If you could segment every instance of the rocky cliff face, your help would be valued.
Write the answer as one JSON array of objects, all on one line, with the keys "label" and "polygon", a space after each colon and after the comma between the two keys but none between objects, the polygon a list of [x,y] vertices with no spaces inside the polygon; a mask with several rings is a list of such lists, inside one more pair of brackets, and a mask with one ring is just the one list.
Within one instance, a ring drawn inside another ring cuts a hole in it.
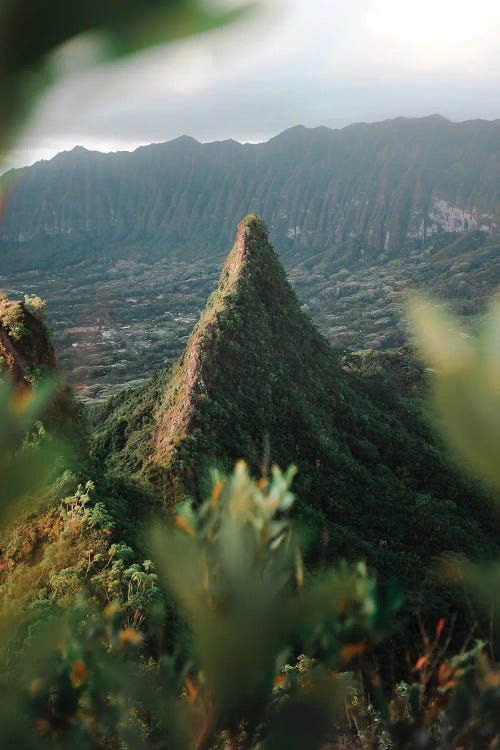
[{"label": "rocky cliff face", "polygon": [[36,309],[29,309],[29,303],[9,299],[4,295],[0,295],[0,375],[13,383],[16,392],[24,394],[30,389],[36,389],[42,383],[50,382],[53,390],[49,399],[45,404],[42,415],[44,426],[52,433],[59,436],[76,454],[83,455],[82,425],[80,409],[75,401],[72,390],[65,384],[57,367],[56,354],[48,330]]},{"label": "rocky cliff face", "polygon": [[477,230],[497,235],[500,225],[500,121],[452,123],[435,116],[421,119],[400,119],[369,125],[353,125],[341,130],[294,128],[261,145],[239,144],[233,141],[201,144],[188,137],[139,149],[133,153],[99,154],[79,148],[5,177],[4,182],[14,186],[0,234],[4,242],[22,243],[51,238],[72,243],[83,237],[91,238],[87,250],[108,253],[111,245],[136,243],[162,254],[177,256],[213,256],[229,241],[238,217],[251,210],[264,216],[278,249],[302,256],[355,241],[376,253],[397,252],[409,241],[424,241],[437,232]]},{"label": "rocky cliff face", "polygon": [[10,300],[4,297],[0,301],[0,360],[3,369],[8,372],[14,383],[18,386],[22,386],[32,382],[37,373],[54,371],[56,367],[56,355],[45,326],[41,320],[34,315],[19,301]]}]

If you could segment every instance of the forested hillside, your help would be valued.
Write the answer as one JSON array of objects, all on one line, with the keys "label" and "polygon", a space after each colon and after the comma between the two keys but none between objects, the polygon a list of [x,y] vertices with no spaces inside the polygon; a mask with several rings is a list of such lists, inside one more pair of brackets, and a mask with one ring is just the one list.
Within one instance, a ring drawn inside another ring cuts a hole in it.
[{"label": "forested hillside", "polygon": [[[426,570],[438,553],[455,552],[481,558],[495,549],[494,509],[482,491],[452,466],[421,411],[418,395],[423,375],[409,352],[383,359],[354,357],[342,361],[303,313],[269,240],[264,222],[254,215],[240,223],[235,244],[225,263],[218,286],[192,334],[182,357],[169,372],[161,372],[139,389],[122,392],[97,413],[93,441],[93,454],[99,465],[152,482],[171,505],[186,497],[203,500],[212,484],[211,468],[228,472],[238,459],[246,459],[255,475],[266,474],[270,465],[297,464],[298,474],[294,486],[301,500],[298,511],[303,523],[315,539],[323,538],[323,547],[311,549],[311,561],[362,558],[374,565],[386,581],[395,577],[405,586],[413,603],[434,585]],[[428,593],[423,608],[447,607],[441,595],[436,600]]]},{"label": "forested hillside", "polygon": [[237,218],[250,209],[263,214],[280,250],[300,255],[331,248],[353,238],[361,241],[367,252],[399,252],[408,239],[424,240],[439,231],[483,230],[496,233],[499,223],[500,123],[479,121],[456,124],[435,116],[419,120],[401,119],[370,125],[353,125],[341,130],[293,128],[263,144],[242,144],[232,141],[204,144],[187,137],[139,149],[133,153],[99,154],[80,148],[6,177],[7,183],[19,181],[1,228],[1,239],[23,243],[29,240],[70,235],[72,240],[90,233],[97,252],[126,254],[126,247],[118,251],[111,244],[136,242],[145,249],[169,256],[213,257],[229,240]]}]

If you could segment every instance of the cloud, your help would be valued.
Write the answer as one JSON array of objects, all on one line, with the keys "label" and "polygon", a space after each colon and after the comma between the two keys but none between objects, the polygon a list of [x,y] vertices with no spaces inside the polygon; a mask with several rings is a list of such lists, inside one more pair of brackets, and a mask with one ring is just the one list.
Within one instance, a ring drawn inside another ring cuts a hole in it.
[{"label": "cloud", "polygon": [[78,144],[103,150],[116,150],[169,139],[185,133],[204,141],[231,137],[244,141],[261,141],[294,124],[340,127],[354,121],[372,121],[400,115],[420,116],[437,112],[456,120],[500,117],[497,76],[500,71],[500,4],[491,0],[475,0],[473,8],[460,0],[419,0],[419,4],[402,0],[276,0],[267,3],[264,12],[229,29],[154,50],[122,63],[83,71],[73,69],[47,97],[12,158],[19,165]]}]

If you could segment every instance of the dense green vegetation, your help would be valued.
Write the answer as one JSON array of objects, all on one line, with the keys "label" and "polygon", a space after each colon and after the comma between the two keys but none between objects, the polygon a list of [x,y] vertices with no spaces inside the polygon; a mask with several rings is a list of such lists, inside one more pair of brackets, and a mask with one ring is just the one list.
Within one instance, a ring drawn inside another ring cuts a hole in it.
[{"label": "dense green vegetation", "polygon": [[397,579],[408,592],[412,606],[442,612],[452,603],[430,593],[436,586],[430,570],[437,555],[452,552],[480,559],[496,551],[495,512],[484,491],[452,464],[444,447],[426,420],[421,397],[425,379],[411,349],[390,354],[362,353],[340,359],[303,313],[269,241],[263,220],[250,216],[240,226],[234,248],[225,263],[218,290],[212,295],[180,361],[168,372],[160,373],[142,387],[121,393],[96,413],[92,452],[96,460],[116,470],[151,479],[172,503],[187,495],[199,501],[206,496],[212,467],[228,472],[235,461],[243,457],[257,476],[273,463],[284,466],[294,463],[299,470],[294,485],[300,500],[295,509],[305,529],[316,541],[309,551],[310,562],[362,558],[377,569],[384,580]]},{"label": "dense green vegetation", "polygon": [[[236,223],[249,209],[259,212],[269,224],[278,249],[294,255],[298,260],[315,252],[337,249],[349,240],[356,240],[366,255],[399,254],[409,240],[423,241],[440,231],[493,230],[499,225],[498,160],[500,129],[498,121],[452,123],[438,116],[419,119],[400,118],[382,123],[352,125],[341,130],[292,128],[263,144],[240,144],[230,141],[202,144],[186,136],[170,142],[143,147],[133,153],[99,154],[79,147],[28,169],[10,172],[2,182],[16,189],[2,225],[1,237],[18,244],[18,262],[23,262],[23,248],[35,239],[34,249],[46,259],[53,239],[60,244],[59,261],[79,242],[89,241],[88,254],[97,257],[108,254],[126,258],[131,247],[144,250],[152,257],[218,257],[232,236]],[[360,254],[355,241],[350,254]],[[73,264],[81,259],[73,253]]]},{"label": "dense green vegetation", "polygon": [[[43,317],[45,301],[31,296],[15,307],[28,332],[20,339],[6,325],[7,350],[25,364],[23,390],[0,386],[0,496],[3,528],[0,537],[0,686],[5,697],[0,704],[0,733],[7,748],[101,750],[245,748],[273,750],[343,747],[350,742],[361,748],[485,748],[498,737],[499,675],[487,652],[494,653],[494,591],[474,583],[490,573],[482,566],[497,553],[496,514],[490,494],[452,464],[446,449],[427,422],[427,375],[410,347],[389,352],[335,353],[302,310],[259,217],[252,215],[242,221],[219,282],[178,363],[139,388],[123,392],[91,414],[92,436],[82,413],[53,413],[54,388],[37,376],[42,342],[48,343]],[[496,426],[481,436],[484,414],[497,414],[491,326],[486,326],[476,347],[439,314],[417,306],[412,313],[435,368],[435,408],[453,428],[448,438],[495,488],[499,482]],[[282,474],[274,463],[297,465]],[[470,630],[483,639],[470,643]],[[68,418],[75,428],[68,441]]]}]

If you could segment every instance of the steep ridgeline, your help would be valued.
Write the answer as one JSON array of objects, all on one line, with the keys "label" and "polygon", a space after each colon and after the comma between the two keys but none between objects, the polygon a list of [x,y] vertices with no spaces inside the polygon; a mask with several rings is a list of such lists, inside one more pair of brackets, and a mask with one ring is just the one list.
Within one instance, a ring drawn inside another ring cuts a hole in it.
[{"label": "steep ridgeline", "polygon": [[[405,391],[413,392],[420,377],[413,364],[401,380],[357,374],[370,366],[352,359],[343,367],[340,359],[302,311],[269,240],[266,225],[253,214],[240,223],[234,245],[221,274],[220,283],[193,332],[181,360],[168,372],[161,372],[141,388],[123,392],[109,402],[96,417],[93,453],[99,464],[147,478],[161,487],[169,505],[187,496],[199,498],[209,493],[209,468],[229,470],[235,461],[244,457],[258,476],[274,463],[284,467],[294,463],[299,468],[295,488],[300,499],[299,512],[305,525],[322,534],[323,544],[312,551],[314,558],[364,557],[385,575],[398,578],[409,588],[422,587],[428,562],[442,551],[452,550],[478,557],[495,547],[493,513],[489,502],[474,485],[451,468],[440,445],[420,417],[417,398],[411,400]],[[411,359],[402,352],[396,366],[402,372]]]},{"label": "steep ridgeline", "polygon": [[[357,240],[371,254],[399,252],[407,242],[424,241],[439,231],[454,232],[480,230],[497,235],[500,225],[500,121],[474,121],[454,124],[438,116],[419,119],[399,119],[373,124],[355,124],[341,130],[293,128],[263,144],[241,144],[231,141],[202,144],[189,137],[138,149],[133,153],[100,154],[77,148],[29,168],[10,172],[3,182],[14,187],[0,231],[0,240],[18,245],[21,251],[33,242],[41,262],[51,262],[47,240],[72,262],[75,246],[85,247],[87,253],[126,256],[131,247],[174,257],[212,257],[229,242],[236,221],[249,207],[265,217],[279,252],[290,252],[298,259],[314,251],[328,250]],[[36,256],[30,258],[32,268],[38,265]]]}]

